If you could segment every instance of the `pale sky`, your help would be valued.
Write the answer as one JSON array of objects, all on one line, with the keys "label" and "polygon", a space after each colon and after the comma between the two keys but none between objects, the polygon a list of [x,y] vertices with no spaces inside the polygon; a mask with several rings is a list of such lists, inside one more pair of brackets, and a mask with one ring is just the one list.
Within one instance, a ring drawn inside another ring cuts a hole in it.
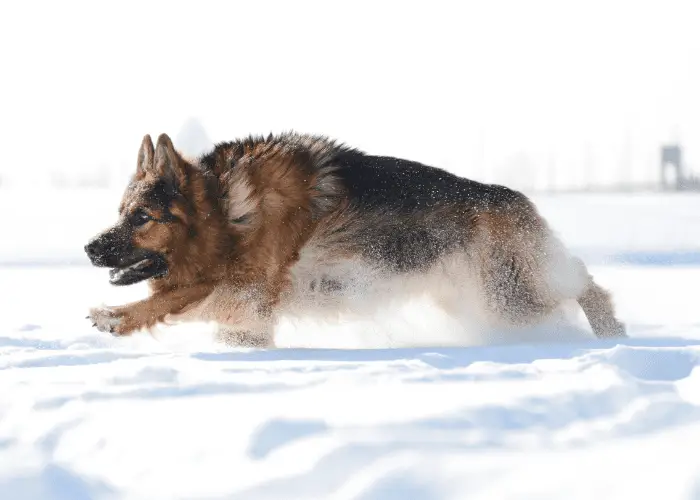
[{"label": "pale sky", "polygon": [[52,171],[83,172],[106,167],[128,171],[132,170],[142,135],[166,132],[174,137],[187,117],[199,117],[213,141],[229,140],[242,135],[293,130],[326,134],[372,153],[396,155],[429,163],[482,180],[529,185],[610,182],[627,176],[637,181],[656,179],[659,144],[679,138],[686,149],[688,166],[700,173],[700,5],[697,0],[629,1],[512,0],[395,2],[363,1],[232,1],[44,2],[19,0],[0,3],[0,176],[40,183]]}]

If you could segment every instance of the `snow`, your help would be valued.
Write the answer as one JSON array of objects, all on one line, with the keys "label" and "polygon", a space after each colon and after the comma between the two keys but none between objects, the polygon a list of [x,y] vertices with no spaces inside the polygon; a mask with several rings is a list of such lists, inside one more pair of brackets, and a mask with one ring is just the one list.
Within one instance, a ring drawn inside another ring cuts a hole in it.
[{"label": "snow", "polygon": [[[333,325],[282,323],[278,337],[286,349],[264,351],[230,348],[214,343],[208,325],[168,329],[118,340],[95,331],[84,318],[89,306],[129,301],[144,294],[144,287],[119,288],[108,285],[106,271],[89,267],[81,249],[88,237],[115,218],[119,193],[107,191],[24,192],[0,190],[0,231],[9,236],[0,243],[0,301],[4,305],[0,342],[0,487],[1,499],[167,499],[171,498],[404,499],[634,498],[700,499],[700,462],[695,443],[700,442],[700,320],[695,293],[700,274],[700,196],[647,194],[539,195],[534,200],[567,244],[586,259],[598,281],[613,291],[620,318],[629,325],[629,341],[597,341],[583,325],[570,338],[509,336],[502,344],[455,346],[461,339],[429,304],[412,305],[375,322]],[[433,338],[434,347],[416,347]]]}]

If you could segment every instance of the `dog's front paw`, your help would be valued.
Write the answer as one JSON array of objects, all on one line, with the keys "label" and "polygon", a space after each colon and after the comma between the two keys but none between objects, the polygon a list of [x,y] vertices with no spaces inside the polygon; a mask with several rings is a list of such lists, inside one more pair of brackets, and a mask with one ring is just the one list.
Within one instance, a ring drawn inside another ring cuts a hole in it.
[{"label": "dog's front paw", "polygon": [[120,326],[122,326],[124,318],[116,309],[106,307],[90,308],[90,315],[86,318],[92,321],[92,326],[96,327],[99,331],[114,334],[122,334]]}]

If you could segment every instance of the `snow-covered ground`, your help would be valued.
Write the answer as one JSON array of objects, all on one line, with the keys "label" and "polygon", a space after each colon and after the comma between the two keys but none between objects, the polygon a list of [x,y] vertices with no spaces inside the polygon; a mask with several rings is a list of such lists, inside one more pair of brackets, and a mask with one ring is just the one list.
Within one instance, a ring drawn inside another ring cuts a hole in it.
[{"label": "snow-covered ground", "polygon": [[[269,351],[235,350],[215,343],[205,325],[117,339],[95,332],[84,318],[88,306],[128,301],[144,293],[143,287],[110,288],[105,271],[89,267],[81,250],[88,237],[115,217],[119,192],[0,192],[0,297],[3,315],[0,330],[0,499],[204,498],[347,499],[700,499],[700,312],[697,289],[700,282],[700,196],[687,195],[552,195],[535,197],[537,204],[569,246],[588,261],[597,280],[613,291],[621,319],[628,324],[631,338],[626,342],[595,341],[585,327],[574,337],[524,342],[516,337],[509,344],[455,347],[455,327],[426,304],[392,312],[372,323],[333,325],[281,324],[278,338],[292,348]],[[436,347],[409,347],[434,340]]]}]

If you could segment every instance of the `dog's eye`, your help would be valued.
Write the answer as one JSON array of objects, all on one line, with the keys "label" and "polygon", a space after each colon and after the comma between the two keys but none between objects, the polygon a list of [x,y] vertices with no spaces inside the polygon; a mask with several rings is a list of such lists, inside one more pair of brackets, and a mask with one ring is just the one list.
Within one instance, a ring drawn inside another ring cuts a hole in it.
[{"label": "dog's eye", "polygon": [[142,209],[137,210],[131,215],[130,220],[131,224],[136,227],[144,225],[147,222],[153,218]]}]

